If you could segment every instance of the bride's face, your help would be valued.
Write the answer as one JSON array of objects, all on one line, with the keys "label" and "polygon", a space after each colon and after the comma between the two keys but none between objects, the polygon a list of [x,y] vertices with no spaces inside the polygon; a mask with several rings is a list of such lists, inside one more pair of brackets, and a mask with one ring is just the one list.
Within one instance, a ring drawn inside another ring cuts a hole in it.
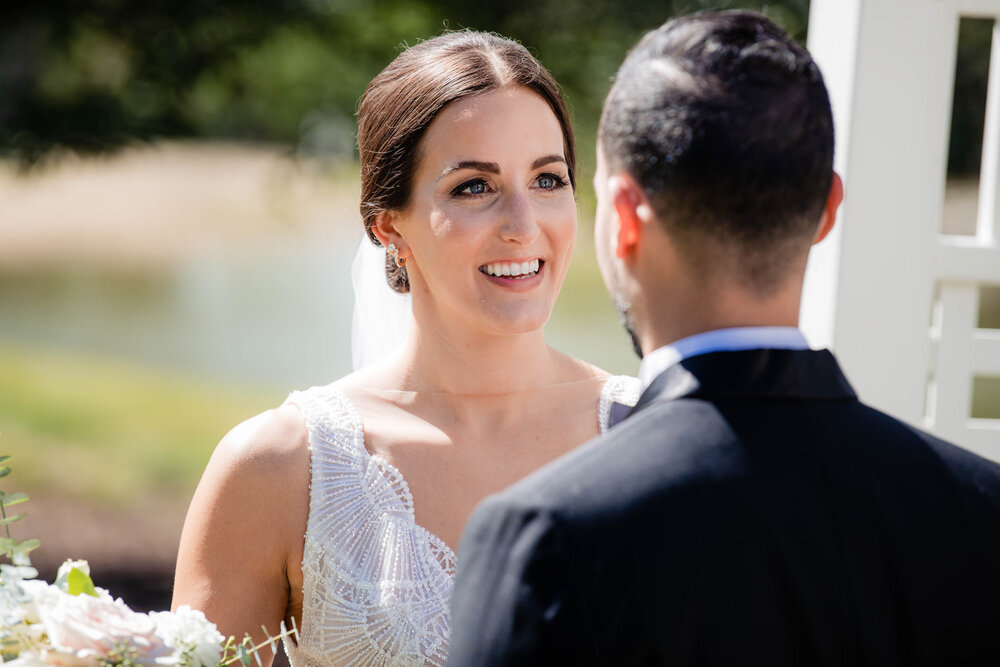
[{"label": "bride's face", "polygon": [[496,90],[454,102],[440,112],[422,137],[410,204],[395,220],[408,256],[406,265],[416,308],[444,323],[462,322],[496,333],[520,333],[538,329],[547,321],[569,265],[576,229],[576,205],[564,153],[562,131],[555,115],[541,97],[526,88]]}]

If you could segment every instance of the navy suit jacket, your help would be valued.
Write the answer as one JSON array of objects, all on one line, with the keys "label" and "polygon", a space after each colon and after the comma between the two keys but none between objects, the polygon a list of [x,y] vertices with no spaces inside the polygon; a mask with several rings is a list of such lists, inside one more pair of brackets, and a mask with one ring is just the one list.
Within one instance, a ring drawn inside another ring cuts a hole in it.
[{"label": "navy suit jacket", "polygon": [[1000,665],[1000,466],[861,404],[828,351],[754,350],[701,354],[672,367],[656,379],[624,422],[485,502],[475,512],[461,541],[452,611],[451,666],[534,665]]}]

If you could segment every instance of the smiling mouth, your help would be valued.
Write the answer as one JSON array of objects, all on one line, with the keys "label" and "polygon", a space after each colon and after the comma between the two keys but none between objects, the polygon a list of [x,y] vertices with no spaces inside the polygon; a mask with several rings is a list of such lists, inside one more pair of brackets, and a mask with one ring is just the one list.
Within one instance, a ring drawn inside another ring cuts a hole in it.
[{"label": "smiling mouth", "polygon": [[522,262],[504,262],[487,264],[479,267],[479,271],[487,275],[511,279],[523,279],[531,277],[537,274],[545,260],[535,259]]}]

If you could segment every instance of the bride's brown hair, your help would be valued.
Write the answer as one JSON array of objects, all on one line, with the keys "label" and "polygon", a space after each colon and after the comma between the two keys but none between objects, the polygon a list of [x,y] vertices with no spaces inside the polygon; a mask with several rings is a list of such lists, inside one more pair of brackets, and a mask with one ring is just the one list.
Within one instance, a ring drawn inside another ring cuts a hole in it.
[{"label": "bride's brown hair", "polygon": [[[522,87],[532,90],[547,102],[561,126],[570,180],[575,190],[575,143],[568,112],[557,85],[547,70],[520,44],[494,34],[471,31],[448,32],[420,43],[404,51],[371,81],[361,99],[358,114],[358,140],[361,169],[361,213],[367,234],[376,245],[381,245],[371,230],[379,212],[404,209],[410,200],[412,176],[417,166],[419,141],[430,123],[446,105],[462,98],[503,88]],[[397,292],[409,292],[409,284],[405,268],[399,268],[387,257],[386,270],[388,284]]]}]

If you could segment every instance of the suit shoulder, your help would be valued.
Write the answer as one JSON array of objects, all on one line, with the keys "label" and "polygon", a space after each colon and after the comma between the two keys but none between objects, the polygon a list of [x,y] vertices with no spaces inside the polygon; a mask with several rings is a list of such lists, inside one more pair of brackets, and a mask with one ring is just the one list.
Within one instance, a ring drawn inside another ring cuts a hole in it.
[{"label": "suit shoulder", "polygon": [[687,498],[690,493],[703,494],[704,489],[718,484],[727,474],[738,470],[738,458],[729,455],[715,456],[731,446],[732,436],[716,425],[722,422],[709,405],[682,405],[678,403],[653,406],[619,424],[605,434],[579,447],[526,477],[482,504],[483,513],[530,516],[545,515],[558,524],[595,520],[600,516],[620,516],[645,510],[651,504],[664,505]]},{"label": "suit shoulder", "polygon": [[991,497],[1000,510],[1000,463],[986,458],[963,447],[918,428],[905,424],[901,425],[919,439],[935,454],[958,483],[977,492]]}]

